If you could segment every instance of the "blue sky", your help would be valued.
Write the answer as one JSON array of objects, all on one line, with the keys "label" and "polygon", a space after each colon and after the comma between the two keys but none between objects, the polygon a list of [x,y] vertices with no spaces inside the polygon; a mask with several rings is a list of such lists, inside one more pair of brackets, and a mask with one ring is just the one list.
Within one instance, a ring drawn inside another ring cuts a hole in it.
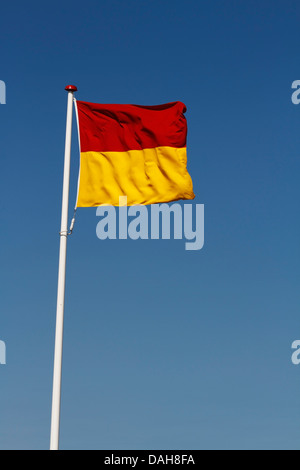
[{"label": "blue sky", "polygon": [[[67,95],[63,88],[70,83],[78,86],[77,98],[86,101],[153,105],[178,100],[186,103],[188,124],[188,167],[194,183],[195,203],[205,204],[205,247],[199,252],[185,252],[183,241],[100,241],[96,236],[96,209],[79,209],[74,235],[69,239],[65,323],[61,431],[61,449],[300,449],[300,372],[291,362],[291,343],[300,337],[299,248],[300,108],[291,103],[291,83],[299,78],[300,5],[297,1],[173,0],[111,0],[74,2],[50,1],[5,2],[1,7],[0,22],[1,57],[0,78],[7,84],[7,105],[0,105],[1,141],[0,206],[1,210],[0,337],[7,345],[7,365],[0,367],[0,449],[48,449],[49,443],[61,197]],[[79,156],[77,134],[73,128],[70,209],[75,203]]]}]

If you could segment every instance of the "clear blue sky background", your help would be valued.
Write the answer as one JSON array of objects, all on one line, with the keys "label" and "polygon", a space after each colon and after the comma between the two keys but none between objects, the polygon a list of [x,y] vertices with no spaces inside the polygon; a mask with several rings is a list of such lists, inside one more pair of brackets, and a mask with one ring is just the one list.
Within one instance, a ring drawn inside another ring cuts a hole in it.
[{"label": "clear blue sky background", "polygon": [[[7,345],[7,366],[0,366],[0,449],[48,449],[49,440],[62,179],[67,95],[63,88],[70,83],[78,85],[77,99],[108,103],[158,104],[176,100],[184,101],[188,109],[188,166],[197,196],[195,203],[205,203],[205,248],[198,252],[185,252],[183,241],[99,241],[96,236],[96,209],[79,210],[74,236],[69,239],[68,257],[61,428],[61,449],[300,449],[300,369],[291,364],[291,342],[300,338],[299,251],[300,229],[300,108],[291,104],[291,83],[300,77],[299,55],[300,27],[299,1],[175,0],[52,1],[3,2],[0,15],[1,60],[0,79],[7,83],[7,106],[0,106],[1,164],[0,184],[1,232],[1,262],[0,337]],[[70,209],[75,202],[79,154],[76,129],[74,125],[70,201]]]}]

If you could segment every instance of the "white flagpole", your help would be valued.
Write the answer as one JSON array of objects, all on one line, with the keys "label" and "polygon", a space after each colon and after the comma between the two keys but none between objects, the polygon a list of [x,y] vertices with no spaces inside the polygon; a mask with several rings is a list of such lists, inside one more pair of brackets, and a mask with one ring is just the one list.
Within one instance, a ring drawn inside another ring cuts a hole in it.
[{"label": "white flagpole", "polygon": [[53,387],[52,406],[50,450],[59,450],[59,445],[60,412],[61,392],[62,353],[63,347],[63,335],[64,313],[65,288],[66,266],[67,241],[68,235],[68,216],[69,192],[71,149],[72,121],[73,109],[73,94],[78,89],[74,86],[70,85],[65,88],[68,93],[67,118],[66,127],[65,152],[64,171],[61,221],[60,242],[59,268],[58,281],[57,305],[56,322],[55,349],[54,360]]}]

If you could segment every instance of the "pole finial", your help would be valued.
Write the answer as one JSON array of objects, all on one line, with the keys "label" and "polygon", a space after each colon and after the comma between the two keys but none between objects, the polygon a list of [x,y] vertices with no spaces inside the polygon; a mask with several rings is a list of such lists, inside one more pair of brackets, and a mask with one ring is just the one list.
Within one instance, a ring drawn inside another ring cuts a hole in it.
[{"label": "pole finial", "polygon": [[77,87],[73,85],[69,85],[65,87],[65,90],[69,92],[69,91],[74,92],[78,91],[77,90]]}]

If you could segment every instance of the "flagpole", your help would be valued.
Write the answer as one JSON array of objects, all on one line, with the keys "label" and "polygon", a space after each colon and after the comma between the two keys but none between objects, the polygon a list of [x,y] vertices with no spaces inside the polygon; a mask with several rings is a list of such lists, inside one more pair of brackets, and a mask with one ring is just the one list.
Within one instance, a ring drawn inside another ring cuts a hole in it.
[{"label": "flagpole", "polygon": [[68,85],[65,89],[68,93],[67,115],[66,128],[65,149],[64,172],[61,221],[60,242],[59,267],[58,280],[57,302],[56,323],[55,346],[53,381],[52,410],[51,423],[51,429],[50,450],[59,450],[60,411],[61,395],[61,383],[63,340],[64,309],[65,293],[66,263],[67,244],[68,232],[68,216],[69,194],[71,151],[72,120],[73,110],[73,93],[77,91],[76,86]]}]

